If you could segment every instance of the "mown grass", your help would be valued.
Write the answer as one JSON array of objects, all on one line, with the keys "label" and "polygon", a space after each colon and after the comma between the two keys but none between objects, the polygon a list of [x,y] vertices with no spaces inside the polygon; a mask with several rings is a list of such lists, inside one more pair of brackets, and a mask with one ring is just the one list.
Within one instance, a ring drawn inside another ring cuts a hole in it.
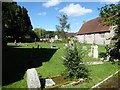
[{"label": "mown grass", "polygon": [[110,78],[97,87],[98,88],[117,88],[115,89],[120,88],[120,82],[119,84],[120,80],[119,77],[120,79],[119,74],[120,76],[120,72],[114,75]]},{"label": "mown grass", "polygon": [[[52,45],[56,46],[61,49],[58,49],[57,51],[48,62],[44,62],[43,61],[42,66],[36,68],[38,75],[44,77],[42,78],[50,77],[54,77],[62,74],[60,73],[65,70],[65,68],[63,64],[62,56],[64,56],[64,51],[65,51],[64,47],[64,43],[53,43]],[[88,82],[82,83],[84,84],[77,85],[71,88],[88,88],[92,86],[102,80],[106,77],[111,74],[117,70],[117,66],[116,64],[114,65],[110,63],[106,63],[102,65],[96,65],[88,66],[88,68],[90,71],[90,76],[92,79]],[[24,79],[13,83],[8,85],[4,86],[4,88],[27,88],[26,78],[26,74],[25,72]],[[36,49],[39,44],[41,46],[39,47],[45,48],[49,48],[51,47],[51,43],[28,43],[30,44],[25,43],[27,44],[22,44],[18,47],[14,47],[17,48],[30,48],[35,47]],[[92,46],[88,44],[86,45],[88,49],[88,50],[83,52],[85,52],[85,58],[84,56],[83,61],[95,61],[100,59],[95,59],[91,57],[89,57],[87,56],[90,51],[90,46]],[[104,52],[105,52],[104,46],[99,46],[99,53]],[[79,49],[78,50],[80,53],[81,51],[80,47],[84,45],[78,44]],[[14,44],[12,43],[8,43],[8,46],[14,46]]]},{"label": "mown grass", "polygon": [[54,77],[61,74],[61,73],[65,68],[63,64],[62,56],[64,55],[64,48],[62,48],[58,50],[57,51],[50,60],[49,62],[42,63],[44,64],[40,67],[36,68],[37,71],[39,75],[42,75],[42,77]]},{"label": "mown grass", "polygon": [[114,73],[118,70],[118,63],[113,64],[109,62],[105,62],[104,64],[98,65],[89,65],[88,68],[90,72],[90,77],[91,79],[87,82],[85,82],[81,84],[74,86],[68,87],[71,88],[90,88],[98,83],[109,76],[110,75]]}]

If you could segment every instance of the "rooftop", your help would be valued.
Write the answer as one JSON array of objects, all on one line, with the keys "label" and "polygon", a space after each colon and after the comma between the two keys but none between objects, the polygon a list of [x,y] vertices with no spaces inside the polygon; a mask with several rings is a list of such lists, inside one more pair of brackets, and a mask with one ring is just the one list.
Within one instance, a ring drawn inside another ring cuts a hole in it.
[{"label": "rooftop", "polygon": [[97,18],[91,20],[87,22],[84,22],[84,23],[77,34],[77,35],[88,34],[97,33],[110,32],[109,27],[110,29],[110,26],[106,26],[106,25],[100,22],[101,17],[97,17]]}]

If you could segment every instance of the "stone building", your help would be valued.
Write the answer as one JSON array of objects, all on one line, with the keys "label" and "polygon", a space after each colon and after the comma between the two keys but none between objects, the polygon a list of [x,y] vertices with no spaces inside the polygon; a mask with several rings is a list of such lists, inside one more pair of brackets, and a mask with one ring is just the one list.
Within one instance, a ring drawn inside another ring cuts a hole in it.
[{"label": "stone building", "polygon": [[96,18],[91,20],[87,22],[84,22],[82,26],[77,34],[77,36],[76,36],[79,42],[83,43],[94,44],[99,44],[97,45],[102,44],[100,45],[106,44],[110,44],[110,41],[111,39],[114,35],[115,34],[113,28],[114,30],[114,26],[107,26],[103,23],[100,22],[100,19],[102,18],[98,17]]}]

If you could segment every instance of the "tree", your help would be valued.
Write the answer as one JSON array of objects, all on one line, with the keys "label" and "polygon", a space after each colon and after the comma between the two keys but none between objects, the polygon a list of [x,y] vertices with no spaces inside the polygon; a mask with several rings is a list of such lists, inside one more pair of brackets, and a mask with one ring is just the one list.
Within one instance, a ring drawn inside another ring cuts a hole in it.
[{"label": "tree", "polygon": [[64,63],[64,65],[66,68],[65,72],[62,74],[66,76],[64,77],[71,78],[76,78],[74,79],[78,78],[76,79],[81,78],[88,78],[89,72],[87,68],[86,68],[84,64],[82,64],[82,59],[84,55],[82,51],[82,50],[81,48],[81,53],[78,53],[77,47],[77,43],[76,40],[71,41],[74,43],[72,43],[66,48],[65,53],[66,51],[64,58],[63,57]]},{"label": "tree", "polygon": [[35,33],[39,39],[44,37],[46,30],[42,28],[35,28],[34,31]]},{"label": "tree", "polygon": [[68,31],[70,28],[70,23],[69,25],[67,21],[68,19],[67,15],[61,15],[59,18],[58,16],[59,22],[60,25],[56,25],[56,29],[58,32],[60,38],[65,39],[66,37],[66,33],[65,32],[66,28]]},{"label": "tree", "polygon": [[46,31],[45,29],[41,28],[35,28],[34,31],[37,36],[39,39],[42,38],[50,38],[54,36],[55,35],[54,31]]},{"label": "tree", "polygon": [[15,39],[18,40],[19,40],[19,38],[25,37],[26,34],[28,36],[32,30],[32,27],[30,19],[28,15],[28,12],[26,8],[22,7],[22,9],[19,5],[18,6],[16,2],[3,2],[2,5],[2,17],[3,15],[2,20],[2,24],[4,36],[7,37],[9,36],[15,40]]},{"label": "tree", "polygon": [[113,55],[116,55],[119,60],[120,54],[120,2],[117,4],[112,4],[106,5],[100,8],[99,7],[100,13],[101,18],[102,16],[102,20],[100,20],[106,24],[106,25],[115,26],[114,31],[115,29],[115,36],[113,37],[116,41],[114,47],[116,47],[115,51],[113,53],[117,52],[117,53]]}]

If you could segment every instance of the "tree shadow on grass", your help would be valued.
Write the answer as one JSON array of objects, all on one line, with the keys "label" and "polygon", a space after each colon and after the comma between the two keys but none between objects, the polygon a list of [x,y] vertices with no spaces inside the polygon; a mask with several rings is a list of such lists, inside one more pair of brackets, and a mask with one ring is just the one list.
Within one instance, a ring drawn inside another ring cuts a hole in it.
[{"label": "tree shadow on grass", "polygon": [[38,48],[33,49],[29,48],[17,48],[9,47],[5,49],[2,52],[2,82],[3,86],[20,80],[23,79],[25,73],[27,69],[31,68],[35,68],[41,66],[42,66],[42,62],[46,62],[50,60],[50,59],[56,51],[57,49],[46,48],[42,48],[38,49]]}]

